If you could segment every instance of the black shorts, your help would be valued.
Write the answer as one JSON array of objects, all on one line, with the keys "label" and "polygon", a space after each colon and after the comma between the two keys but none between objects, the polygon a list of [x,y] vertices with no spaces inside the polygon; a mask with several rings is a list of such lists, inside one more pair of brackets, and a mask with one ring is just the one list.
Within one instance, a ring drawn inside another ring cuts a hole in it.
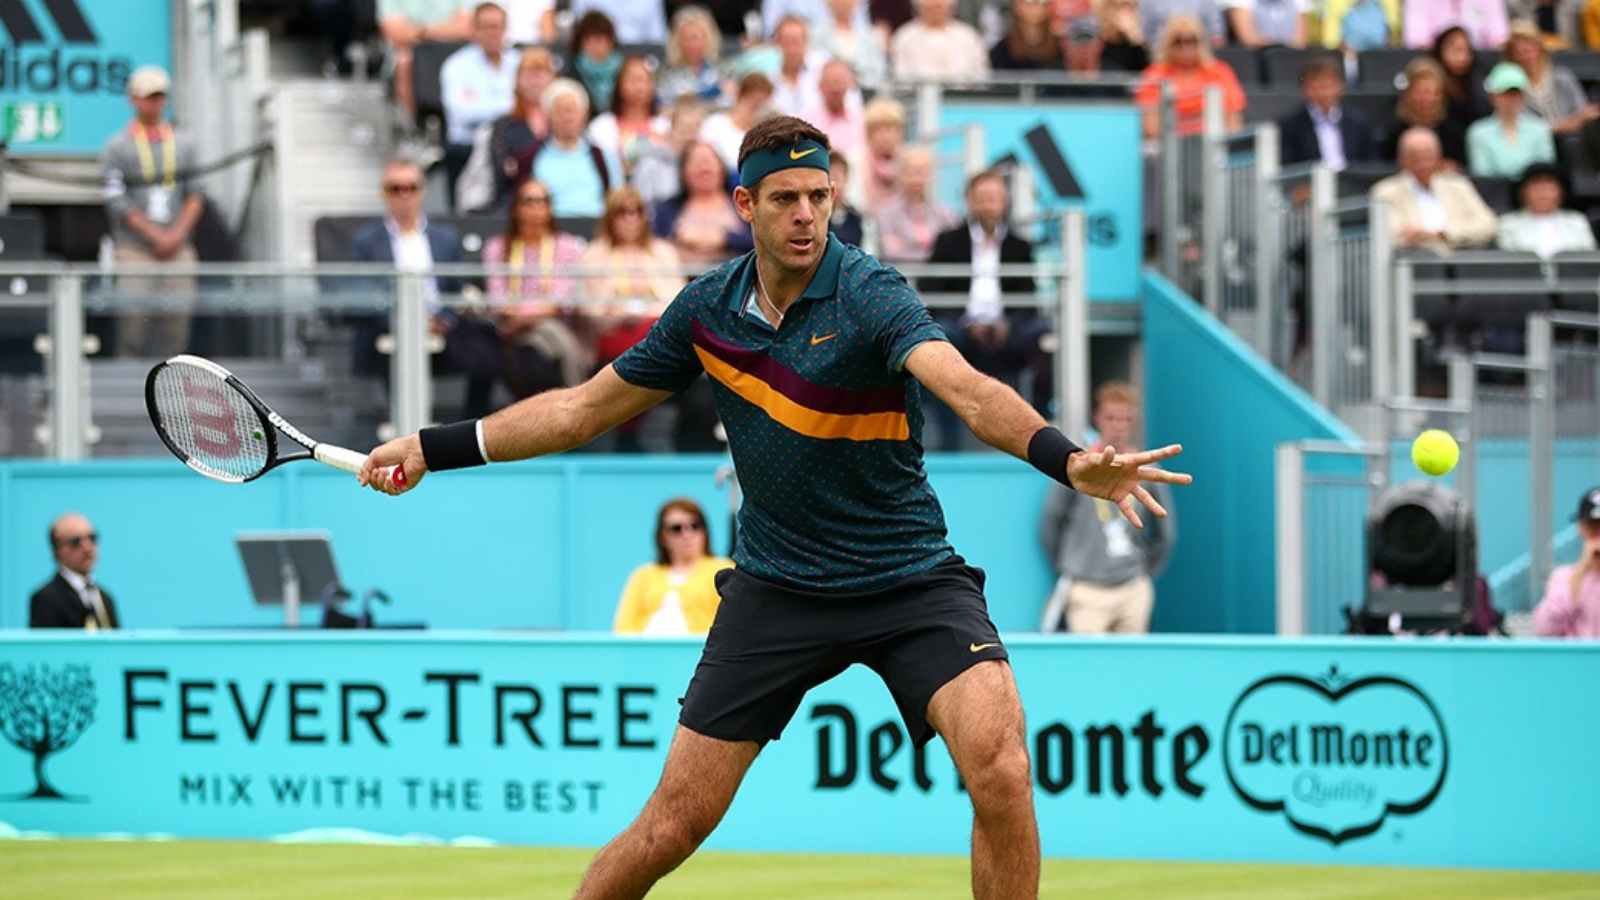
[{"label": "black shorts", "polygon": [[722,740],[763,742],[778,739],[808,690],[836,676],[856,662],[869,666],[887,683],[911,738],[920,746],[935,734],[927,719],[927,707],[935,691],[979,661],[1009,658],[989,615],[983,593],[984,573],[957,556],[881,591],[851,594],[805,592],[780,586],[730,568],[715,576],[721,601],[699,664],[682,701],[681,724],[698,733]]}]

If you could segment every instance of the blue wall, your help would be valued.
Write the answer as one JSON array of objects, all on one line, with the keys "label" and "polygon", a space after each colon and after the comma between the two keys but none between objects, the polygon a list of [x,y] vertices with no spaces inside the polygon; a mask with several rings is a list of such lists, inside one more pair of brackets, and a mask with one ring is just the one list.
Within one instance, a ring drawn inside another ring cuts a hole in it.
[{"label": "blue wall", "polygon": [[1151,446],[1182,442],[1186,450],[1175,467],[1193,473],[1197,482],[1178,495],[1179,535],[1171,565],[1160,580],[1153,627],[1161,631],[1269,633],[1275,631],[1275,448],[1281,443],[1303,439],[1356,440],[1356,436],[1167,280],[1147,272],[1143,292],[1143,354],[1147,439]]},{"label": "blue wall", "polygon": [[[48,521],[64,510],[81,510],[93,520],[104,540],[97,578],[113,593],[128,625],[140,628],[280,623],[280,608],[255,608],[232,540],[238,531],[309,527],[330,531],[342,578],[358,594],[376,584],[394,596],[395,606],[378,614],[392,621],[423,621],[434,627],[609,629],[617,597],[631,569],[655,555],[650,531],[660,502],[684,494],[701,502],[711,520],[713,548],[727,548],[728,496],[713,485],[719,456],[637,457],[574,455],[430,477],[422,489],[396,500],[359,490],[347,476],[318,465],[289,465],[246,487],[218,484],[197,476],[172,460],[76,464],[16,463],[0,465],[0,628],[25,625],[27,598],[53,571],[45,538]],[[930,456],[927,466],[959,552],[988,571],[990,611],[1002,629],[1033,629],[1053,579],[1035,538],[1035,522],[1048,482],[1022,462],[996,454]]]}]

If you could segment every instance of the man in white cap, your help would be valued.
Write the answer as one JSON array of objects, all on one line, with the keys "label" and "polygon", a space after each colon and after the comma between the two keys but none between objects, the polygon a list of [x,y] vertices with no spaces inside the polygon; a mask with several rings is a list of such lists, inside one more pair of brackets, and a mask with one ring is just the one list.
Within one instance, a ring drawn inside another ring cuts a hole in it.
[{"label": "man in white cap", "polygon": [[[177,134],[164,117],[170,80],[165,70],[154,65],[137,68],[128,79],[128,92],[135,115],[129,126],[116,132],[103,149],[101,160],[106,206],[118,264],[167,263],[177,267],[191,267],[198,261],[190,236],[201,215],[204,203],[189,179],[196,165],[193,144]],[[117,352],[125,356],[163,357],[184,351],[189,338],[189,312],[149,313],[141,309],[118,317]],[[129,277],[119,281],[119,292],[136,299],[157,298],[168,304],[194,294],[195,280],[191,275]]]}]

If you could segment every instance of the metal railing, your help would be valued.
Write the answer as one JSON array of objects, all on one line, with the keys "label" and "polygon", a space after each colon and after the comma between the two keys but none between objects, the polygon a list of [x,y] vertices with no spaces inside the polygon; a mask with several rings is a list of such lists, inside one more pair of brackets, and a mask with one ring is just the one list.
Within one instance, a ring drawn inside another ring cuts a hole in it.
[{"label": "metal railing", "polygon": [[[431,373],[444,341],[430,330],[431,311],[444,307],[469,315],[490,315],[505,303],[481,289],[492,279],[520,275],[504,266],[443,265],[426,274],[397,273],[390,266],[340,265],[301,267],[249,264],[100,268],[87,265],[0,265],[0,283],[16,283],[18,292],[0,301],[0,341],[32,349],[32,372],[0,368],[0,397],[33,396],[33,402],[8,404],[0,423],[0,437],[11,433],[10,447],[0,440],[0,455],[36,452],[66,460],[101,455],[99,428],[90,415],[100,394],[122,398],[124,417],[139,418],[143,370],[155,357],[127,357],[120,365],[111,342],[96,337],[127,317],[198,317],[213,324],[212,338],[231,348],[222,355],[254,360],[284,373],[285,385],[312,384],[321,392],[312,407],[332,405],[329,424],[359,443],[414,430],[460,410],[439,398],[440,379]],[[1039,286],[1036,294],[1003,296],[1008,307],[1034,309],[1046,317],[1055,366],[1051,374],[1057,423],[1070,434],[1083,434],[1088,422],[1088,337],[1083,212],[1075,210],[1061,216],[1059,261],[1003,265],[997,278],[1031,278]],[[641,314],[616,298],[591,297],[581,286],[590,280],[615,278],[611,269],[570,265],[553,277],[578,286],[563,308],[587,321],[613,322]],[[924,264],[897,267],[910,279],[972,277],[970,264]],[[969,302],[967,294],[922,293],[923,301],[947,322]],[[188,296],[134,285],[155,276],[196,281]],[[435,293],[436,280],[463,284],[461,290]],[[701,269],[686,267],[653,273],[691,276]],[[90,382],[95,372],[115,380]],[[359,358],[379,360],[363,370]],[[377,394],[377,405],[357,401]]]}]

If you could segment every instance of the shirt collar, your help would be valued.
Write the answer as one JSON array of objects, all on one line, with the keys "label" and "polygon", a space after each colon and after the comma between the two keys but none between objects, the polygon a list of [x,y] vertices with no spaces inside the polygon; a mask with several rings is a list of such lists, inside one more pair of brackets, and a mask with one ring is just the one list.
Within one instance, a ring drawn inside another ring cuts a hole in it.
[{"label": "shirt collar", "polygon": [[[981,225],[974,221],[969,221],[969,232],[974,247],[978,246],[985,238],[985,232]],[[994,241],[1002,244],[1008,233],[1006,222],[1001,222],[997,227],[994,234]]]},{"label": "shirt collar", "polygon": [[[842,243],[834,238],[830,231],[822,259],[811,280],[798,299],[824,299],[836,295],[844,250]],[[751,251],[746,256],[735,280],[736,288],[730,299],[730,307],[740,311],[754,286],[756,251]]]},{"label": "shirt collar", "polygon": [[1331,111],[1325,114],[1314,104],[1306,104],[1311,118],[1315,124],[1329,124],[1337,126],[1340,122],[1342,117],[1342,108],[1336,105]]},{"label": "shirt collar", "polygon": [[[391,216],[385,215],[383,220],[385,228],[392,239],[400,239],[405,235]],[[416,234],[426,237],[428,223],[426,215],[420,215],[417,222]]]},{"label": "shirt collar", "polygon": [[88,579],[84,576],[63,566],[59,568],[59,573],[64,580],[80,595],[84,593],[87,587]]}]

